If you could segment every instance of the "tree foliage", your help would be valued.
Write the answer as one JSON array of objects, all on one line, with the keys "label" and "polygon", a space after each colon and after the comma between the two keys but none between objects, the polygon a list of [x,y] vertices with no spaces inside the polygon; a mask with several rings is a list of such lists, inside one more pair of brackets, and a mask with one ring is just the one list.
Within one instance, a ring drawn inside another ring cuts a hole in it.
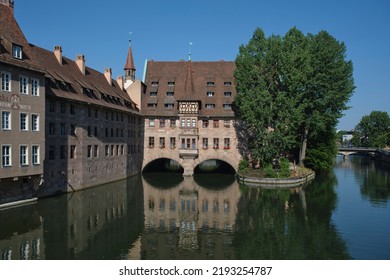
[{"label": "tree foliage", "polygon": [[363,116],[358,124],[354,133],[353,141],[354,145],[358,146],[369,147],[377,147],[382,148],[386,146],[390,145],[390,118],[387,112],[379,111],[373,111],[368,115]]},{"label": "tree foliage", "polygon": [[354,89],[352,62],[346,60],[345,45],[337,41],[324,30],[315,35],[310,34],[305,35],[296,28],[292,28],[283,37],[274,35],[267,37],[261,29],[256,29],[253,36],[247,45],[241,46],[236,61],[236,69],[235,73],[237,92],[235,103],[239,117],[244,123],[248,131],[247,139],[241,139],[246,142],[249,149],[251,158],[263,165],[269,163],[281,154],[290,153],[294,150],[297,158],[301,163],[305,159],[306,149],[314,144],[309,142],[309,136],[313,139],[322,140],[316,135],[322,135],[327,132],[331,133],[342,113],[347,108],[346,104]]}]

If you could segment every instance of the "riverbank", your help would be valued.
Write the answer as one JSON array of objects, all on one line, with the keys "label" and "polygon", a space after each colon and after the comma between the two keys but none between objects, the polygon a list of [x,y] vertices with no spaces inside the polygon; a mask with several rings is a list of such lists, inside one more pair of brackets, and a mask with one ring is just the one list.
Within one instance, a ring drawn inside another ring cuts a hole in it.
[{"label": "riverbank", "polygon": [[273,188],[278,187],[285,188],[298,187],[303,185],[311,181],[315,178],[315,171],[310,171],[304,175],[299,177],[285,178],[266,178],[250,176],[244,175],[237,172],[237,178],[238,182],[248,186],[252,186],[269,188]]},{"label": "riverbank", "polygon": [[383,162],[388,163],[390,164],[390,150],[388,150],[378,149],[376,154],[376,156],[377,154],[376,159]]}]

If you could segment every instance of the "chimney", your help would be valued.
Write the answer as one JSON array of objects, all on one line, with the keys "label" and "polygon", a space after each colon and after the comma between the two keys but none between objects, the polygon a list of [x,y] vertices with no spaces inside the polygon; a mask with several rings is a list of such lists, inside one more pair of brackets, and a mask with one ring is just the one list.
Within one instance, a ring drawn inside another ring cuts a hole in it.
[{"label": "chimney", "polygon": [[112,69],[110,68],[105,68],[104,75],[106,79],[110,86],[112,86]]},{"label": "chimney", "polygon": [[76,58],[76,63],[79,69],[84,76],[85,74],[85,59],[84,55],[77,55]]},{"label": "chimney", "polygon": [[62,47],[60,46],[55,46],[54,50],[54,54],[60,65],[62,65]]},{"label": "chimney", "polygon": [[123,76],[118,76],[117,78],[117,82],[119,86],[122,91],[124,90],[124,85]]}]

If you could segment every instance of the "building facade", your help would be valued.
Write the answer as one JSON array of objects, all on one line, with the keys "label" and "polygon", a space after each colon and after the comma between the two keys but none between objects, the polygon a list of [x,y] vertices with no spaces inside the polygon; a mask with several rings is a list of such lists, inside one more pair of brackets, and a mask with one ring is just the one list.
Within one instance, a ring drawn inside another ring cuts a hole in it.
[{"label": "building facade", "polygon": [[178,162],[184,168],[184,175],[192,175],[198,165],[209,160],[220,160],[230,164],[236,171],[241,157],[237,148],[238,144],[235,126],[235,117],[232,105],[236,93],[234,83],[234,75],[235,63],[226,61],[206,62],[194,62],[190,61],[162,62],[148,61],[147,65],[145,82],[147,89],[142,96],[141,112],[145,117],[145,136],[144,143],[145,151],[143,167],[158,159],[165,158]]},{"label": "building facade", "polygon": [[122,179],[139,173],[142,162],[143,119],[138,109],[125,90],[122,76],[117,80],[112,79],[112,72],[109,67],[102,73],[86,66],[84,55],[77,55],[74,61],[62,55],[62,46],[56,46],[52,52],[33,45],[33,50],[41,67],[45,68],[46,100],[46,133],[45,137],[47,155],[45,160],[44,195],[78,190]]},{"label": "building facade", "polygon": [[34,55],[22,31],[16,21],[13,14],[13,1],[4,0],[0,2],[0,70],[1,74],[0,103],[0,154],[1,158],[0,167],[0,204],[33,197],[42,184],[43,169],[45,154],[45,88],[44,69],[38,65]]}]

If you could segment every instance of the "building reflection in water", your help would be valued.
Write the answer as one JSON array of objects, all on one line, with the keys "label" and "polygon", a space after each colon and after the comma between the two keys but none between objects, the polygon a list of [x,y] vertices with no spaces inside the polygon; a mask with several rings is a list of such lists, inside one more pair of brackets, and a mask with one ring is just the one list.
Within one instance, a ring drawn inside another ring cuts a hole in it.
[{"label": "building reflection in water", "polygon": [[[156,174],[145,174],[143,177],[145,225],[145,232],[140,240],[142,244],[138,256],[141,259],[234,259],[234,253],[232,249],[233,230],[237,213],[237,206],[240,196],[239,186],[234,177],[222,175],[220,179],[214,177],[220,174],[198,174],[193,177],[183,177],[179,175],[169,175],[171,183],[167,184],[162,180],[158,182],[153,180]],[[135,258],[137,254],[133,251],[131,255]],[[212,179],[216,179],[216,184],[213,184]]]}]

